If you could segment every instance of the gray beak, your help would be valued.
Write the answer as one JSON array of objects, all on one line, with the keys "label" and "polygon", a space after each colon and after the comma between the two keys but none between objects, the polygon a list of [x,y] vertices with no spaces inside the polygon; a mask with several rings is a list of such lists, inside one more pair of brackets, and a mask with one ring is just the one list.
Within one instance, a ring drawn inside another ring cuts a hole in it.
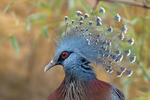
[{"label": "gray beak", "polygon": [[48,65],[45,66],[44,71],[45,72],[46,72],[54,66],[57,64],[52,60],[51,61]]}]

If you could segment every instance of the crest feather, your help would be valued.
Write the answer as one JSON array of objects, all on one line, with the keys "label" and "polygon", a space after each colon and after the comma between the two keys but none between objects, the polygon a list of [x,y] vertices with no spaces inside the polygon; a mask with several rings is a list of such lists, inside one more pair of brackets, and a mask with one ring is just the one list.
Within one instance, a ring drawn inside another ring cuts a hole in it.
[{"label": "crest feather", "polygon": [[110,25],[109,25],[105,22],[106,18],[103,17],[103,14],[105,14],[105,9],[101,7],[99,11],[99,15],[89,14],[85,13],[84,16],[81,11],[76,11],[77,15],[75,19],[70,19],[66,16],[65,18],[66,28],[65,32],[64,32],[62,40],[59,45],[63,44],[62,48],[66,49],[74,50],[83,56],[91,62],[94,62],[102,64],[102,65],[106,71],[112,73],[112,72],[116,72],[117,76],[120,77],[124,72],[129,76],[131,76],[132,72],[132,71],[127,69],[127,66],[131,63],[135,62],[136,58],[134,54],[130,49],[124,47],[129,47],[133,46],[134,42],[134,39],[130,37],[129,36],[127,32],[127,25],[121,24],[123,23],[122,19],[118,13],[112,18],[112,22],[121,27],[114,27]]}]

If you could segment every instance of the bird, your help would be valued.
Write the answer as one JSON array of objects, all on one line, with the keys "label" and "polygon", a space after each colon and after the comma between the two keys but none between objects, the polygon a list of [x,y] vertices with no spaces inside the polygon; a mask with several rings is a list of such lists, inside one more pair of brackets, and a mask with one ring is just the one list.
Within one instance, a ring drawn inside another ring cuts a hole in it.
[{"label": "bird", "polygon": [[[92,13],[90,14],[86,13],[84,14],[80,11],[76,11],[76,18],[68,18],[68,16],[65,16],[65,22],[66,28],[62,36],[57,45],[54,57],[49,64],[45,66],[44,70],[45,72],[57,65],[62,65],[65,73],[64,79],[58,88],[54,92],[49,95],[47,100],[125,100],[125,96],[117,87],[110,83],[108,83],[98,79],[93,69],[94,67],[90,64],[95,63],[99,64],[109,73],[115,73],[116,77],[121,77],[124,73],[128,76],[132,75],[133,71],[129,70],[130,67],[125,67],[130,65],[130,63],[134,63],[136,61],[136,57],[132,49],[134,43],[134,39],[129,37],[127,33],[127,25],[122,25],[121,28],[113,28],[113,26],[108,25],[102,20],[104,19],[103,15],[106,13],[104,8],[100,7],[98,16]],[[118,13],[113,17],[113,21],[117,23],[121,23],[121,18]],[[124,44],[126,47],[125,49]]]}]

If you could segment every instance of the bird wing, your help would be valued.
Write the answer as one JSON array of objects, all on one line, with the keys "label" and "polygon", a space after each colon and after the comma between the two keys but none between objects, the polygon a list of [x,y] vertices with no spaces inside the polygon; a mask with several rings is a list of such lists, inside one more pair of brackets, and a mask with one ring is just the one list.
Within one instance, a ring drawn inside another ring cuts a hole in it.
[{"label": "bird wing", "polygon": [[113,85],[112,86],[113,89],[112,94],[112,100],[125,100],[125,98],[123,94],[118,88]]},{"label": "bird wing", "polygon": [[56,92],[57,91],[53,92],[53,93],[49,95],[47,100],[59,100],[56,95],[57,95]]}]

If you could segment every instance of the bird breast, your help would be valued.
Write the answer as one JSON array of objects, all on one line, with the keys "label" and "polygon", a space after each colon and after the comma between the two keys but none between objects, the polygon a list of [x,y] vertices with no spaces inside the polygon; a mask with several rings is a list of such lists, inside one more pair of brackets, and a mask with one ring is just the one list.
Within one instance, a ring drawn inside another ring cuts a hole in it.
[{"label": "bird breast", "polygon": [[82,84],[86,84],[84,82],[82,83],[78,81],[74,81],[70,83],[68,84],[69,83],[65,83],[64,87],[62,88],[61,93],[62,100],[88,100],[87,95],[87,90],[85,86],[85,85]]},{"label": "bird breast", "polygon": [[84,81],[83,82],[79,81],[64,81],[61,85],[57,91],[57,97],[59,94],[59,99],[57,100],[112,100],[111,97],[110,93],[111,89],[110,85],[104,82],[100,82],[99,80],[93,80],[91,81],[86,81],[88,82]]}]

